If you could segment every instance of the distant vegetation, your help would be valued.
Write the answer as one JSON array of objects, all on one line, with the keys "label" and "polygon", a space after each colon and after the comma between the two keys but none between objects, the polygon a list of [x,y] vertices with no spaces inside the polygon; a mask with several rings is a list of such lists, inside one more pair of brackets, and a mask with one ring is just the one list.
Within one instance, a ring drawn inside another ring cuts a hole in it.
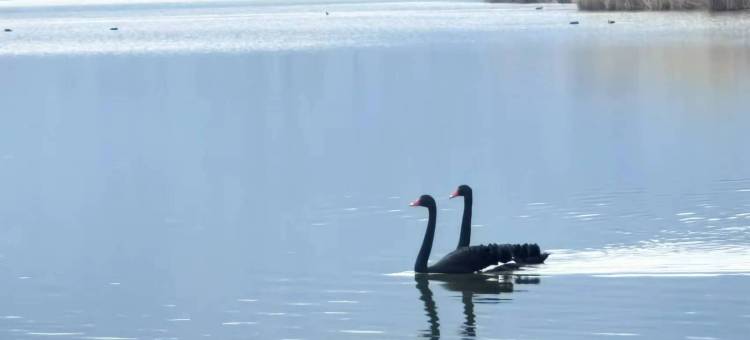
[{"label": "distant vegetation", "polygon": [[750,9],[750,0],[576,0],[485,0],[486,2],[495,3],[569,3],[576,1],[580,10],[603,11],[637,11],[652,10],[656,11],[663,10],[703,10],[726,11]]},{"label": "distant vegetation", "polygon": [[582,10],[635,11],[642,10],[713,10],[720,11],[750,9],[750,0],[577,0],[578,8]]},{"label": "distant vegetation", "polygon": [[485,2],[492,3],[519,3],[523,4],[540,3],[573,3],[574,0],[484,0]]}]

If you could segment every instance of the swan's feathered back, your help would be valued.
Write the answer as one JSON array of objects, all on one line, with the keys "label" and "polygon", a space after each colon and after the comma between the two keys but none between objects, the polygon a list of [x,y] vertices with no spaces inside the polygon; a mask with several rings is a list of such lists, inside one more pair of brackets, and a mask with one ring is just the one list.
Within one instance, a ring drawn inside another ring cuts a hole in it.
[{"label": "swan's feathered back", "polygon": [[536,264],[543,263],[549,255],[548,253],[542,253],[540,247],[536,244],[517,244],[513,245],[512,244],[513,260],[520,264]]},{"label": "swan's feathered back", "polygon": [[542,254],[538,245],[534,244],[489,244],[487,245],[478,245],[459,248],[452,252],[446,255],[438,262],[428,268],[428,272],[439,273],[471,273],[479,271],[487,267],[501,263],[506,263],[512,260],[525,264],[542,263],[548,254]]}]

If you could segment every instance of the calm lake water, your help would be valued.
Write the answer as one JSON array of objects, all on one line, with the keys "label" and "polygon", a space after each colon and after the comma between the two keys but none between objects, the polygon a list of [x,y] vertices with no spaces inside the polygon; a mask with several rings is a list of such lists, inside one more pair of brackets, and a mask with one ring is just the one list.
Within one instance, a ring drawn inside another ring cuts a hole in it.
[{"label": "calm lake water", "polygon": [[[236,2],[217,3],[57,5],[0,1],[0,31],[0,339],[477,339],[744,339],[750,331],[750,82],[750,13],[578,13],[573,5],[497,5],[474,2],[283,4]],[[433,260],[451,251],[457,242],[462,203],[446,196],[463,182],[475,188],[473,243],[536,242],[552,253],[546,264],[512,276],[415,276],[411,271],[425,228],[427,211],[406,206],[424,192],[435,195],[439,210]]]}]

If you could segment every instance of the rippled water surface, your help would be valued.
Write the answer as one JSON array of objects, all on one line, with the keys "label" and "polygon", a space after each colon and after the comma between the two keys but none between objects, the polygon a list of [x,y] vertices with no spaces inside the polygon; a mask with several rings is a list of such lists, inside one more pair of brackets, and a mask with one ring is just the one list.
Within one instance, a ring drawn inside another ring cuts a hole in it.
[{"label": "rippled water surface", "polygon": [[[744,339],[750,330],[750,110],[750,17],[745,13],[578,13],[572,5],[525,6],[461,2],[282,4],[248,2],[129,4],[95,1],[93,5],[0,1],[0,25],[13,29],[0,35],[0,339],[392,339],[396,338],[531,339]],[[411,269],[426,226],[426,211],[407,204],[424,192],[435,195],[439,210],[433,260],[451,251],[457,242],[462,202],[446,198],[462,182],[474,186],[475,200],[472,243],[536,242],[552,253],[546,264],[510,275],[415,276]]]}]

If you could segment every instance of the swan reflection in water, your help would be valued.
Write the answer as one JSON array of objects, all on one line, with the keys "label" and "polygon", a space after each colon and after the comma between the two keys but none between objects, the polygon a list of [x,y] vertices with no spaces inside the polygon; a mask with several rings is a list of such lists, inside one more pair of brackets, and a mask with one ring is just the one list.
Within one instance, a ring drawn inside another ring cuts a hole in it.
[{"label": "swan reflection in water", "polygon": [[539,284],[541,280],[537,277],[504,275],[494,276],[471,274],[415,274],[416,287],[420,294],[420,299],[423,303],[425,312],[428,318],[429,328],[422,331],[421,336],[426,338],[435,339],[440,339],[440,322],[437,310],[437,306],[433,298],[433,293],[429,286],[431,281],[438,283],[447,290],[453,292],[460,292],[463,305],[465,319],[459,334],[465,338],[476,338],[476,316],[474,312],[474,304],[497,304],[503,301],[512,300],[508,298],[493,297],[488,295],[496,295],[512,293],[514,289],[514,284]]}]

